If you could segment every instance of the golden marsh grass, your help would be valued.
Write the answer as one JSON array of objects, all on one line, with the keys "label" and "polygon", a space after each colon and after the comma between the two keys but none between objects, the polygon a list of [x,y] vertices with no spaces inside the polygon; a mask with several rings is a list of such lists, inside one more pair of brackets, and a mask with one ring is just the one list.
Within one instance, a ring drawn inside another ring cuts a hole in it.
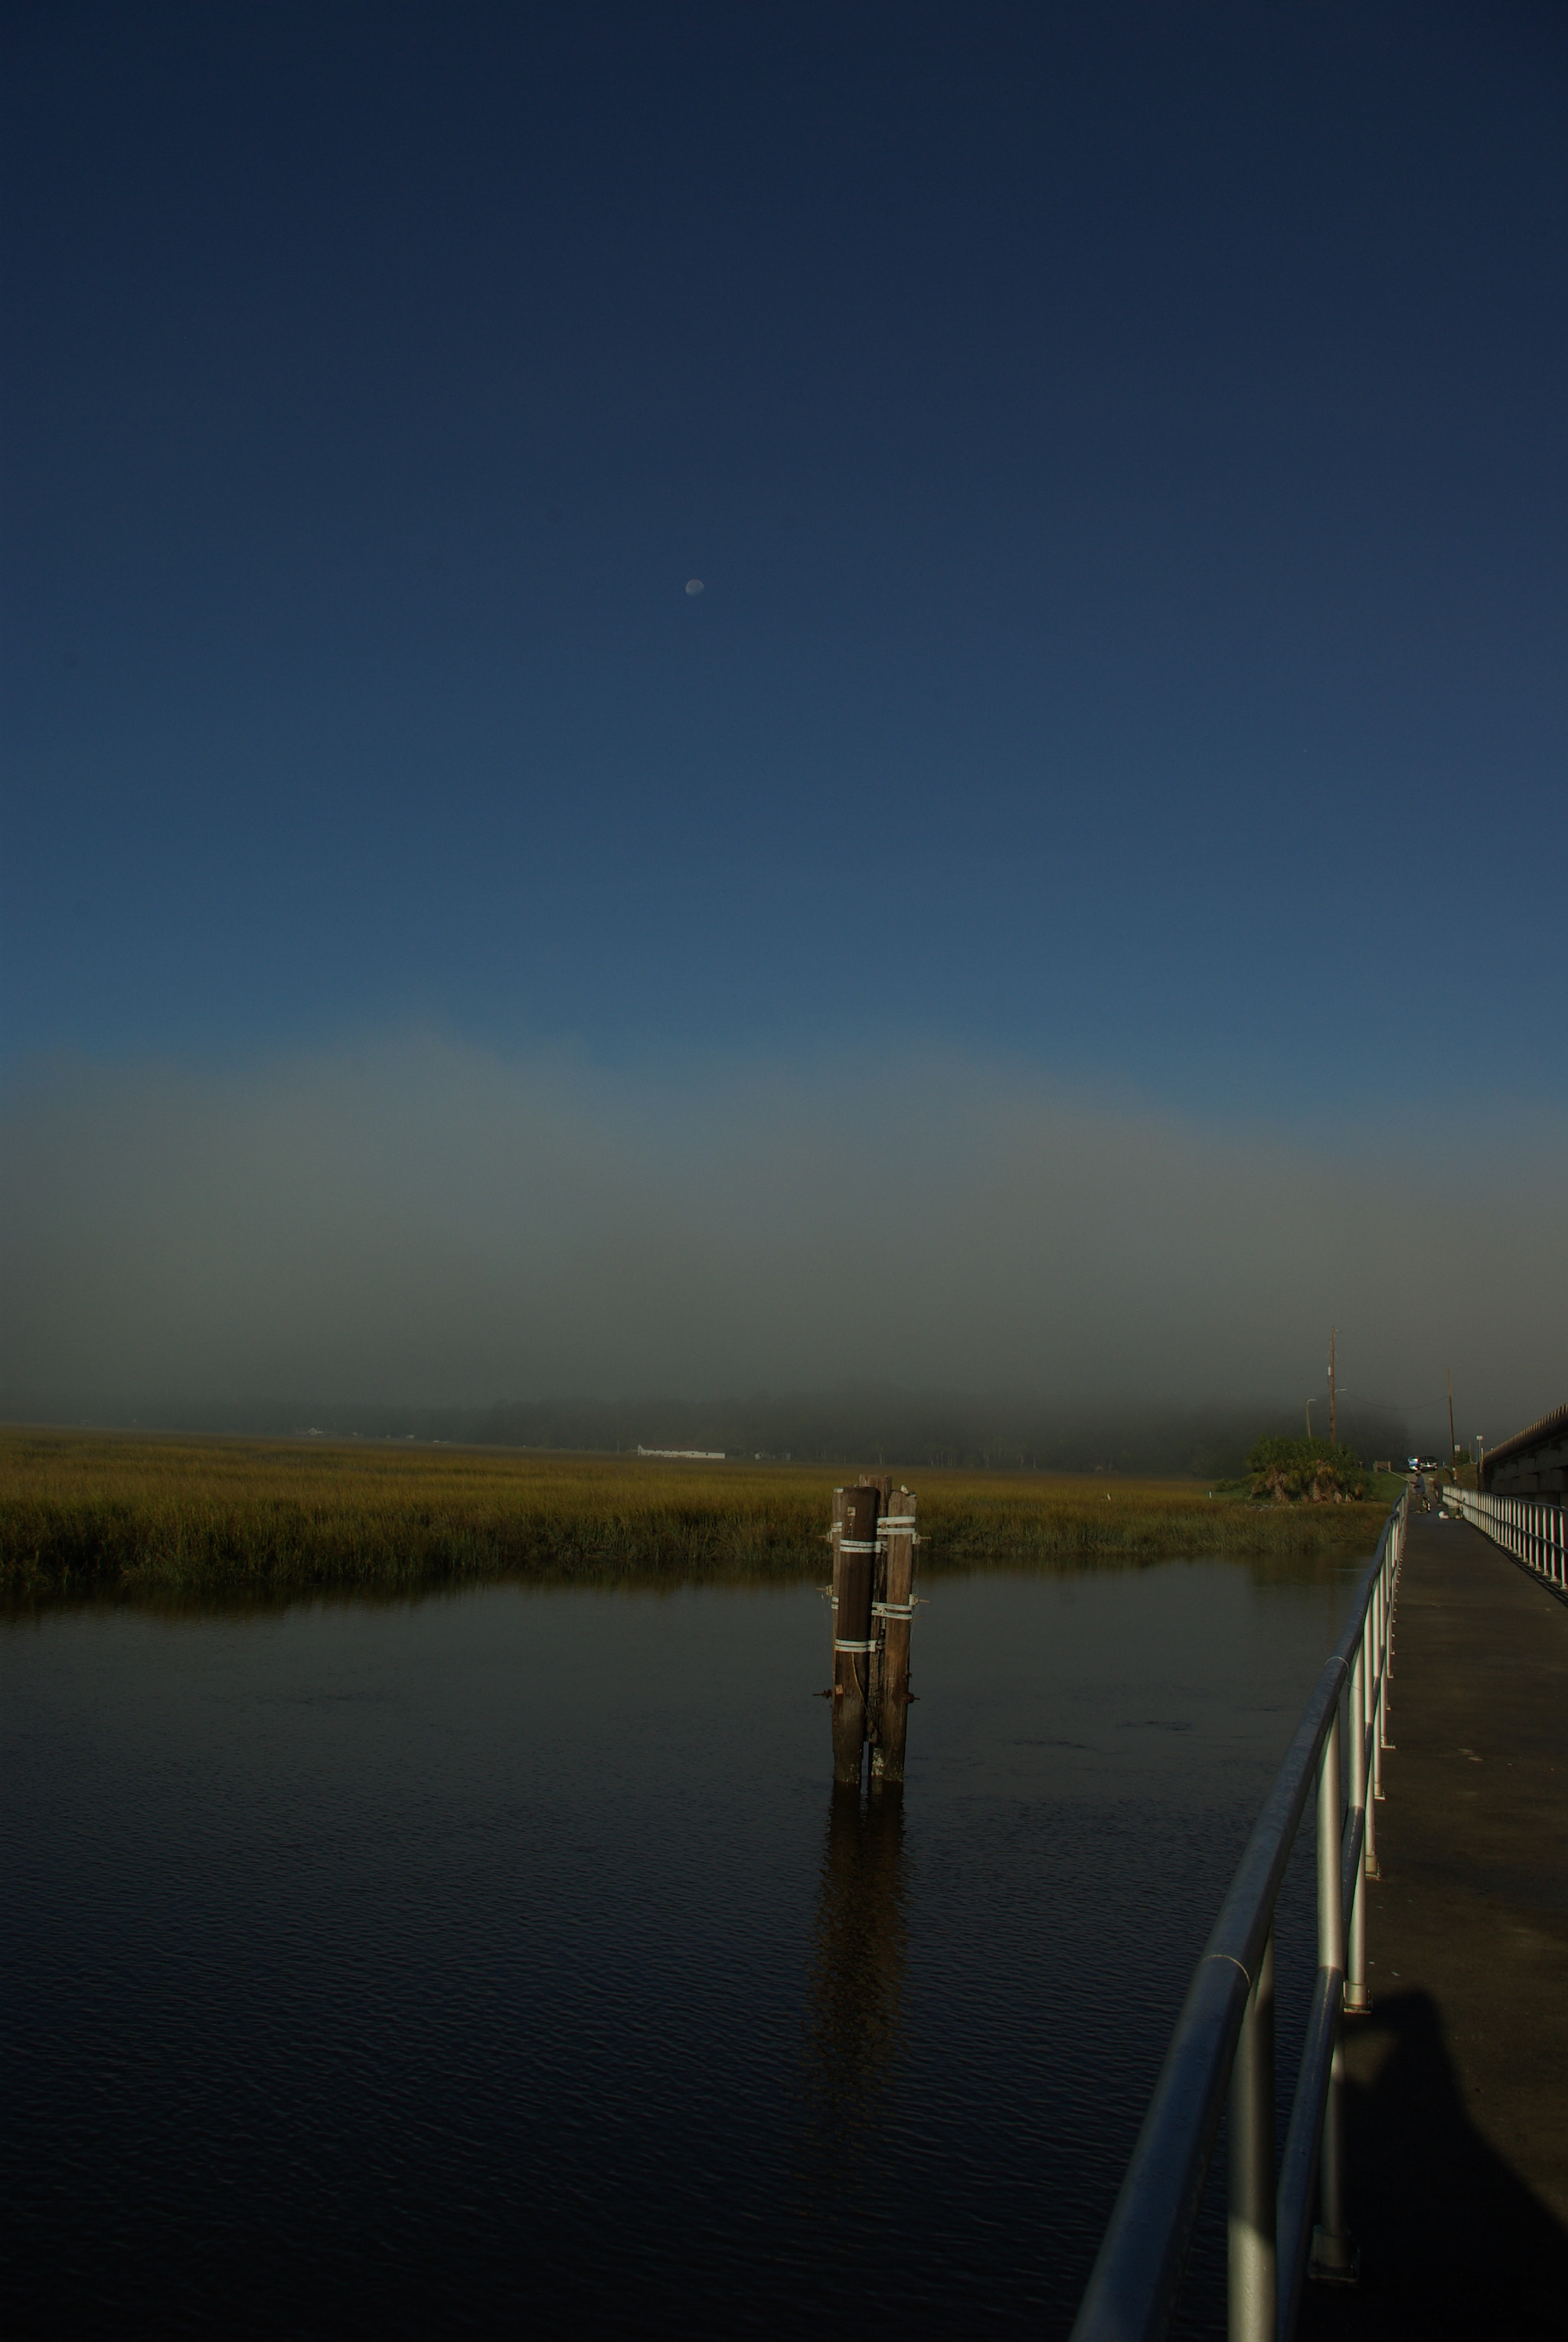
[{"label": "golden marsh grass", "polygon": [[[72,1593],[168,1596],[298,1594],[328,1589],[397,1592],[511,1576],[590,1582],[811,1576],[826,1569],[824,1532],[842,1468],[740,1462],[693,1465],[654,1459],[404,1446],[384,1443],[180,1438],[15,1429],[0,1431],[0,1586],[14,1598]],[[1384,1507],[1380,1504],[1263,1509],[1246,1506],[1193,1483],[923,1470],[905,1475],[919,1495],[924,1572],[1014,1565],[1130,1564],[1183,1555],[1266,1556],[1372,1550]]]}]

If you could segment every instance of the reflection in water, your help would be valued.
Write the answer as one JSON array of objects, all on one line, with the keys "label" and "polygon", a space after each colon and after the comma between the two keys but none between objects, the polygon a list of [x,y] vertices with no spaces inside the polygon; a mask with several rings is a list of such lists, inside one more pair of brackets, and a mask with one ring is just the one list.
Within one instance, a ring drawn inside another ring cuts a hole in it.
[{"label": "reflection in water", "polygon": [[904,1902],[903,1792],[899,1786],[884,1784],[865,1797],[857,1787],[834,1786],[823,1857],[810,1979],[811,2087],[819,2118],[841,2141],[862,2132],[874,2121],[899,2052],[899,2020],[908,1947]]}]

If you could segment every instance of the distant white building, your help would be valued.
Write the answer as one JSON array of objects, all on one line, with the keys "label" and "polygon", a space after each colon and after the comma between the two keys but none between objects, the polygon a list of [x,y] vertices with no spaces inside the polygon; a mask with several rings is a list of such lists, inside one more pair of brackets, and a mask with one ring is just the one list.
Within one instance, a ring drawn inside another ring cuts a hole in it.
[{"label": "distant white building", "polygon": [[725,1451],[707,1451],[665,1447],[647,1447],[639,1444],[635,1452],[640,1456],[672,1458],[683,1460],[724,1460]]}]

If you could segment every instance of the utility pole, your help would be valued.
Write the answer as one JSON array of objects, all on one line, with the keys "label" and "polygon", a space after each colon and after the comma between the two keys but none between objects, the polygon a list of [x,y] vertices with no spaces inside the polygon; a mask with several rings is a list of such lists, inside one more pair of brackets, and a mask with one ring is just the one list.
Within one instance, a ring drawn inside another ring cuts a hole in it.
[{"label": "utility pole", "polygon": [[1331,1445],[1337,1445],[1337,1416],[1335,1371],[1335,1329],[1331,1326],[1331,1340],[1329,1371],[1330,1436]]},{"label": "utility pole", "polygon": [[1452,1466],[1457,1453],[1455,1437],[1453,1403],[1452,1371],[1451,1366],[1447,1371],[1448,1407],[1450,1428],[1450,1462]]},{"label": "utility pole", "polygon": [[1307,1431],[1307,1438],[1310,1445],[1313,1436],[1312,1425],[1312,1402],[1309,1396],[1305,1403]]}]

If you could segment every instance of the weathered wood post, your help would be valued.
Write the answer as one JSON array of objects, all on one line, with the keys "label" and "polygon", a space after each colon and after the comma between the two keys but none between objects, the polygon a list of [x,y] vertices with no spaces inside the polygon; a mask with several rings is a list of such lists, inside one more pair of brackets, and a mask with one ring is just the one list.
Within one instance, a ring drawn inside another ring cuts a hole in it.
[{"label": "weathered wood post", "polygon": [[834,1682],[832,1701],[834,1778],[842,1784],[859,1786],[867,1716],[870,1667],[876,1646],[871,1613],[880,1491],[872,1486],[843,1490],[842,1526],[834,1526]]},{"label": "weathered wood post", "polygon": [[857,1484],[861,1490],[875,1490],[878,1497],[878,1515],[874,1554],[873,1559],[871,1622],[867,1631],[875,1647],[866,1657],[866,1740],[874,1748],[881,1696],[880,1681],[882,1631],[880,1606],[884,1598],[886,1565],[882,1520],[888,1509],[893,1486],[891,1476],[861,1473]]},{"label": "weathered wood post", "polygon": [[884,1551],[883,1584],[872,1623],[883,1627],[883,1646],[877,1673],[877,1704],[873,1720],[872,1781],[901,1785],[904,1779],[909,1690],[916,1498],[907,1488],[901,1488],[889,1501],[880,1524]]}]

